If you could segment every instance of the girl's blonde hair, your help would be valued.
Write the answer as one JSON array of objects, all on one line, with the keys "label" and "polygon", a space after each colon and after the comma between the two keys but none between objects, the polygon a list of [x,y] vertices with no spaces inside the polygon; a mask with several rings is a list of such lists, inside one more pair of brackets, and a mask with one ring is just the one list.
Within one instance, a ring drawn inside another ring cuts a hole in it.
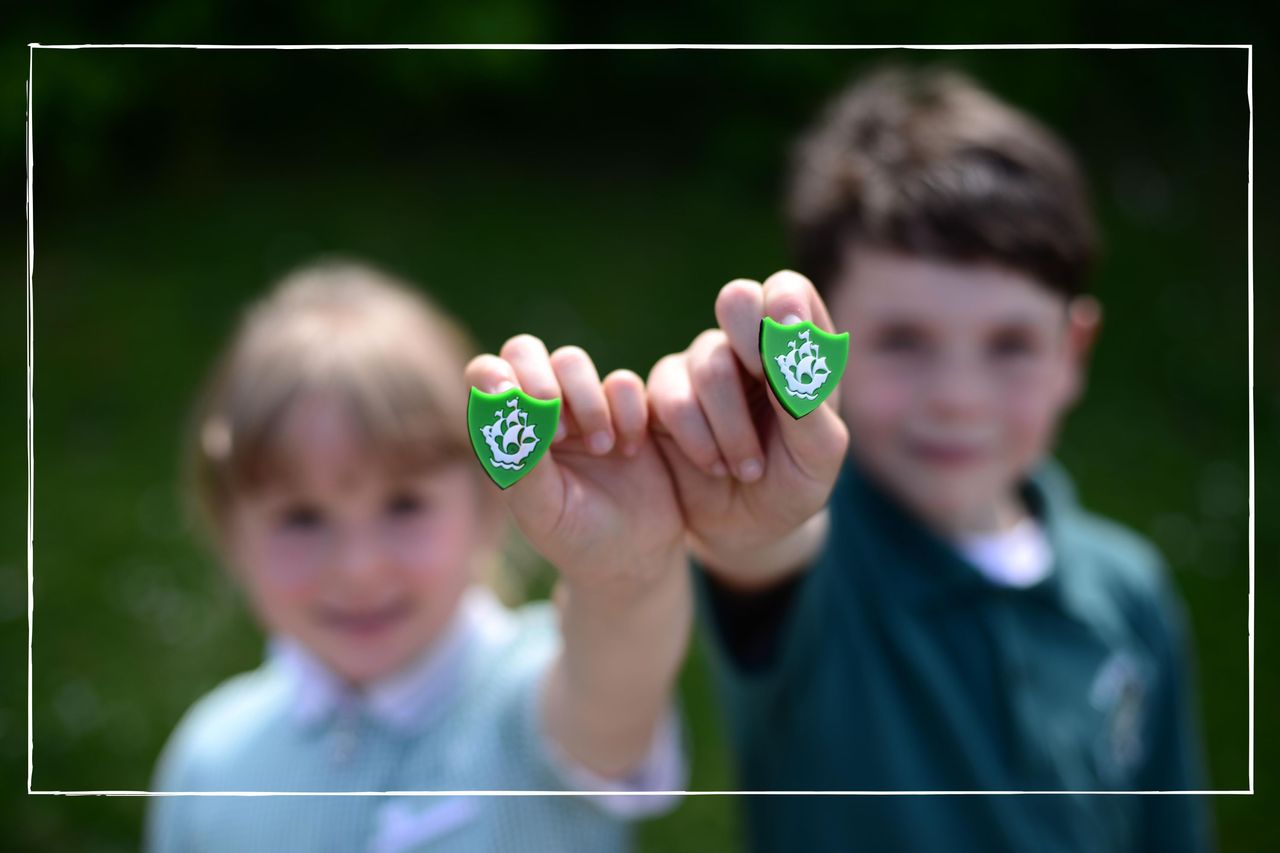
[{"label": "girl's blonde hair", "polygon": [[279,451],[277,429],[294,400],[313,392],[332,394],[345,403],[373,449],[401,470],[430,466],[470,455],[463,369],[475,349],[467,333],[424,295],[381,271],[353,261],[330,260],[303,267],[285,277],[264,298],[249,307],[229,344],[217,362],[196,407],[187,452],[188,488],[200,521],[217,542],[223,536],[228,506],[236,494],[255,487],[270,473]]}]

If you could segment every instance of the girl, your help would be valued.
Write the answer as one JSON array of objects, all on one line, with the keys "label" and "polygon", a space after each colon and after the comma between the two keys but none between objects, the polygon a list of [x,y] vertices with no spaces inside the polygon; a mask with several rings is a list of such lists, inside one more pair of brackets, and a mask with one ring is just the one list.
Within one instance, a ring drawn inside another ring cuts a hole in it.
[{"label": "girl", "polygon": [[[613,793],[683,788],[685,769],[670,697],[692,618],[680,516],[668,475],[647,434],[644,383],[633,373],[618,370],[601,381],[585,351],[565,347],[550,355],[539,340],[525,334],[463,367],[469,346],[456,326],[422,297],[364,266],[330,263],[295,272],[249,312],[216,369],[198,408],[190,458],[195,497],[221,554],[271,641],[264,665],[221,685],[191,708],[169,741],[158,767],[155,791],[360,792],[588,789],[596,796],[159,797],[152,800],[147,839],[151,850],[492,850],[614,850],[626,846],[626,819],[670,808],[670,798]],[[564,422],[545,458],[505,493],[488,483],[467,442],[464,380],[490,394],[518,386],[536,398],[562,398]],[[476,579],[499,549],[501,505],[505,503],[529,540],[560,571],[556,614],[544,603],[509,611]]]}]

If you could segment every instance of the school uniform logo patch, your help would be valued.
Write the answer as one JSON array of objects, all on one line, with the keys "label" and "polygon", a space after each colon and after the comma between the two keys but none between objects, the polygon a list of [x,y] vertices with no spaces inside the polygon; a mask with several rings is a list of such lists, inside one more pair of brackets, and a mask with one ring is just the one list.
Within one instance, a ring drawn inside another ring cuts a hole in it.
[{"label": "school uniform logo patch", "polygon": [[1090,704],[1103,714],[1104,724],[1094,744],[1094,756],[1099,775],[1103,782],[1117,789],[1126,787],[1145,756],[1145,721],[1149,680],[1134,657],[1124,652],[1117,652],[1110,656],[1099,669],[1090,690]]},{"label": "school uniform logo patch", "polygon": [[760,343],[762,363],[769,387],[784,409],[797,420],[817,409],[839,384],[847,362],[849,333],[830,334],[808,321],[783,326],[767,316],[761,322]]},{"label": "school uniform logo patch", "polygon": [[559,424],[560,399],[538,400],[514,388],[500,394],[487,394],[472,386],[468,403],[468,426],[472,447],[487,474],[499,488],[506,489],[527,474],[545,454]]}]

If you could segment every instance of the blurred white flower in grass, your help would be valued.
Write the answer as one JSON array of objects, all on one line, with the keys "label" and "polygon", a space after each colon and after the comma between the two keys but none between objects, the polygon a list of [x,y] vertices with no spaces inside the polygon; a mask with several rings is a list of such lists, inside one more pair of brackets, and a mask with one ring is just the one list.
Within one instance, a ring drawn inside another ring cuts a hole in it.
[{"label": "blurred white flower in grass", "polygon": [[1235,520],[1243,518],[1247,510],[1247,478],[1245,473],[1237,463],[1231,460],[1218,460],[1205,465],[1201,473],[1199,493],[1200,511],[1206,518],[1220,520]]},{"label": "blurred white flower in grass", "polygon": [[185,645],[206,635],[212,628],[207,607],[197,599],[201,591],[185,589],[176,584],[173,578],[175,568],[139,562],[129,566],[110,582],[119,606],[165,644],[173,646]]},{"label": "blurred white flower in grass", "polygon": [[1197,564],[1201,555],[1201,535],[1196,522],[1186,514],[1175,512],[1165,512],[1154,517],[1149,528],[1149,533],[1156,542],[1161,552],[1170,565],[1176,568],[1190,568]]},{"label": "blurred white flower in grass", "polygon": [[172,485],[156,484],[145,489],[139,497],[136,506],[136,515],[139,531],[147,538],[162,540],[170,540],[188,534],[188,525],[185,515],[181,510],[177,491]]},{"label": "blurred white flower in grass", "polygon": [[57,691],[53,700],[53,709],[67,736],[74,738],[81,737],[102,726],[103,710],[99,696],[91,684],[83,678],[73,678],[61,686]]}]

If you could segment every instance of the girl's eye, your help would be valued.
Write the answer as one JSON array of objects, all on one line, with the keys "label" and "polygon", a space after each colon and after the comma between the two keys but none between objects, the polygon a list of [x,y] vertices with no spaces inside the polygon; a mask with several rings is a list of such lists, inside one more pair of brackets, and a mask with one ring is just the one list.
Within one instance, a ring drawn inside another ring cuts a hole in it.
[{"label": "girl's eye", "polygon": [[281,514],[281,526],[287,530],[300,531],[308,531],[317,529],[323,525],[324,521],[323,514],[315,507],[308,505],[302,504],[289,507]]},{"label": "girl's eye", "polygon": [[386,507],[387,514],[394,518],[403,518],[415,515],[424,509],[426,501],[416,494],[407,492],[394,495],[389,500]]}]

